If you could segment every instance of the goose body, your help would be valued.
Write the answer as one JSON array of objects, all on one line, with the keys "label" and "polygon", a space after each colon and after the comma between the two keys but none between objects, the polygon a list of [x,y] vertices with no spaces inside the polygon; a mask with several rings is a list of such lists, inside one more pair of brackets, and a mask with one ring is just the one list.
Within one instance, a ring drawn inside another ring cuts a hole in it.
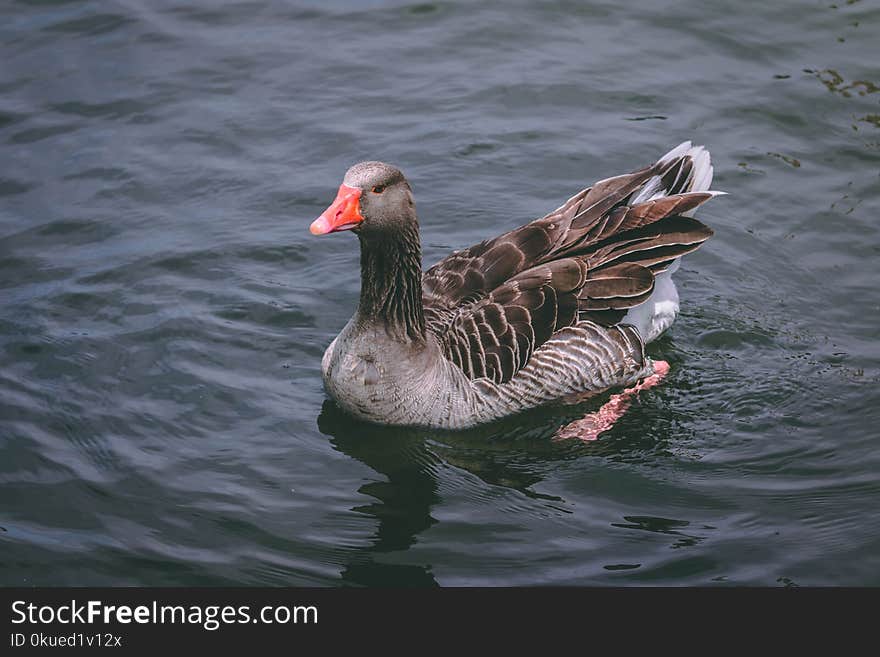
[{"label": "goose body", "polygon": [[414,425],[456,429],[470,427],[541,406],[569,402],[633,383],[655,372],[644,346],[668,329],[679,310],[679,297],[672,278],[682,256],[698,248],[713,232],[691,216],[696,207],[711,197],[712,168],[708,151],[685,142],[646,168],[595,183],[546,216],[497,237],[454,253],[422,273],[418,223],[411,188],[399,169],[379,162],[364,162],[349,169],[334,203],[310,227],[315,235],[352,229],[359,237],[361,249],[361,294],[357,311],[324,353],[321,370],[327,391],[340,407],[360,419],[386,425]]}]

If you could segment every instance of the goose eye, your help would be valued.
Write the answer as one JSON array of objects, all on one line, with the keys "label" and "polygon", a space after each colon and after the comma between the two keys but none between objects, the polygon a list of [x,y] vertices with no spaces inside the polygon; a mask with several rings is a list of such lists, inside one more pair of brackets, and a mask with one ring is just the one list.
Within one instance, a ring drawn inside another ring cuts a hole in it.
[{"label": "goose eye", "polygon": [[380,194],[385,190],[386,186],[384,185],[377,185],[379,186],[375,186],[372,188],[372,192],[376,194]]}]

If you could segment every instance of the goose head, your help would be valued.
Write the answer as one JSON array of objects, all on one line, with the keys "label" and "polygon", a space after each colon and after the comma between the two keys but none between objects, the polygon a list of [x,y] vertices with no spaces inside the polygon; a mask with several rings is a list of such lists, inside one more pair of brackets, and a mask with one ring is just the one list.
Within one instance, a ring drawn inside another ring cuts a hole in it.
[{"label": "goose head", "polygon": [[346,173],[334,201],[310,226],[310,232],[315,235],[351,230],[363,236],[393,233],[417,225],[413,196],[409,184],[401,171],[393,166],[378,161],[368,161],[354,165]]}]

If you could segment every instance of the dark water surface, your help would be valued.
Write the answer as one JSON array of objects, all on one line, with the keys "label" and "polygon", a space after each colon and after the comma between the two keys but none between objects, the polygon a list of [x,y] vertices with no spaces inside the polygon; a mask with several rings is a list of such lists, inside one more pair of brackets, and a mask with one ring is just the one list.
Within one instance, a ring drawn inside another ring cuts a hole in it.
[{"label": "dark water surface", "polygon": [[[6,0],[0,4],[0,585],[242,585],[780,584],[880,584],[880,266],[880,5],[876,2],[645,2],[642,9],[615,2],[226,2]],[[357,241],[350,235],[313,238],[307,225],[330,202],[347,166],[365,158],[400,164],[413,184],[421,219],[426,262],[541,215],[590,182],[644,165],[686,138],[709,146],[719,189],[729,191],[698,214],[717,233],[677,274],[684,313],[650,354],[673,363],[668,381],[640,398],[620,424],[593,444],[554,444],[549,438],[568,417],[544,411],[464,434],[377,428],[353,422],[327,401],[320,380],[321,353],[355,309],[359,286]]]}]

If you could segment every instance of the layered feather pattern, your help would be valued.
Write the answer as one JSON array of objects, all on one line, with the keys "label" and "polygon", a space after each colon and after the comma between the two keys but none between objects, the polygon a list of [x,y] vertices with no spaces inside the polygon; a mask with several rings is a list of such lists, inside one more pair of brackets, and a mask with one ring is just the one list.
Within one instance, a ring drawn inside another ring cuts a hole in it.
[{"label": "layered feather pattern", "polygon": [[627,312],[650,298],[657,275],[667,270],[678,258],[697,249],[713,232],[688,214],[718,193],[707,190],[712,174],[707,151],[685,142],[649,167],[598,182],[569,199],[561,207],[542,218],[500,236],[455,253],[428,270],[423,277],[423,299],[426,327],[439,341],[447,357],[471,379],[487,379],[499,384],[509,382],[529,365],[536,353],[553,339],[554,346],[569,327],[594,327],[589,331],[615,326]]}]

